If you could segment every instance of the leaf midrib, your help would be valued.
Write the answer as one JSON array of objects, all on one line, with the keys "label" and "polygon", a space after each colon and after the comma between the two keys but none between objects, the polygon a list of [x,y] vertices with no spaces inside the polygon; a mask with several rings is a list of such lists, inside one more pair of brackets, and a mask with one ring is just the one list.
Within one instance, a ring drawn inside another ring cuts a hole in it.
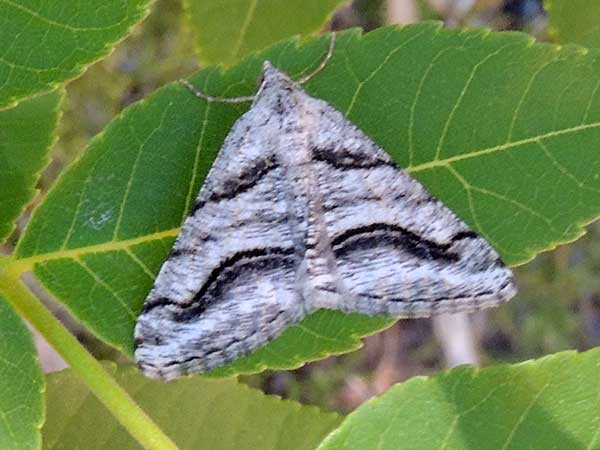
[{"label": "leaf midrib", "polygon": [[11,262],[6,265],[13,271],[22,272],[31,269],[34,264],[46,262],[51,260],[64,259],[70,258],[75,259],[83,255],[91,253],[99,253],[113,251],[124,250],[133,246],[167,238],[172,238],[176,237],[180,230],[180,226],[166,230],[128,239],[113,241],[70,249],[64,249],[52,252],[35,255],[22,258],[14,257]]},{"label": "leaf midrib", "polygon": [[546,133],[515,141],[502,144],[484,149],[471,152],[442,159],[436,160],[421,164],[406,167],[405,170],[410,173],[414,173],[435,168],[448,166],[453,163],[459,161],[494,153],[527,144],[533,143],[550,138],[563,135],[595,128],[600,128],[600,122],[594,122],[589,124],[585,124]]}]

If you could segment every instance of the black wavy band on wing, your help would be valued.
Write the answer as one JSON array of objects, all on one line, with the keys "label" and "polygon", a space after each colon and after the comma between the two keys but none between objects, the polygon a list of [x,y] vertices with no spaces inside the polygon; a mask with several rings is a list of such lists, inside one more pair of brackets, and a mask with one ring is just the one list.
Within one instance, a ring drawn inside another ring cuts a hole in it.
[{"label": "black wavy band on wing", "polygon": [[265,159],[256,161],[256,163],[238,176],[237,177],[225,180],[222,190],[213,192],[206,201],[198,202],[197,201],[189,215],[194,215],[196,211],[203,207],[208,202],[213,202],[217,203],[223,200],[232,199],[241,194],[248,191],[254,187],[271,171],[279,167],[273,156]]},{"label": "black wavy band on wing", "polygon": [[267,247],[239,252],[228,258],[213,270],[201,288],[194,296],[186,309],[180,313],[174,315],[174,320],[183,322],[196,319],[213,301],[221,296],[223,288],[231,283],[244,271],[250,270],[256,272],[263,270],[271,270],[277,268],[285,269],[290,265],[295,263],[294,258],[295,248],[273,247]]},{"label": "black wavy band on wing", "polygon": [[315,147],[311,149],[312,155],[312,160],[318,162],[323,162],[335,168],[344,170],[353,169],[371,169],[377,167],[385,166],[396,167],[394,161],[381,159],[375,157],[367,158],[362,157],[362,155],[357,155],[343,149],[326,149]]},{"label": "black wavy band on wing", "polygon": [[332,249],[336,258],[342,257],[351,252],[357,250],[367,250],[382,245],[392,246],[400,248],[421,259],[428,260],[437,260],[450,262],[459,261],[459,255],[449,251],[451,244],[441,244],[425,239],[410,231],[397,225],[384,223],[375,223],[350,229],[349,229],[335,237],[331,242]]},{"label": "black wavy band on wing", "polygon": [[182,311],[173,313],[173,320],[183,322],[197,319],[215,299],[219,298],[222,293],[223,287],[229,285],[242,273],[249,270],[256,272],[278,268],[284,269],[296,264],[294,248],[276,247],[267,247],[247,250],[238,252],[227,258],[212,270],[204,283],[196,293],[189,301],[179,303],[165,297],[159,299],[144,306],[143,313],[147,313],[158,306],[173,305]]}]

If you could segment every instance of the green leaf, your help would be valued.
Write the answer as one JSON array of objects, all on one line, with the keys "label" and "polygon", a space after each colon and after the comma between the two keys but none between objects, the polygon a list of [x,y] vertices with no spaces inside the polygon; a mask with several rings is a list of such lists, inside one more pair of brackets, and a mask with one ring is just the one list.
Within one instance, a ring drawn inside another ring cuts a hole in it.
[{"label": "green leaf", "polygon": [[544,5],[548,13],[549,19],[549,30],[552,37],[557,41],[565,44],[569,43],[582,45],[591,48],[600,47],[600,28],[599,24],[600,12],[600,3],[596,0],[545,0]]},{"label": "green leaf", "polygon": [[395,320],[385,317],[369,317],[358,314],[345,315],[336,311],[328,310],[321,310],[309,316],[298,325],[289,328],[278,338],[269,345],[261,348],[249,356],[240,358],[230,365],[211,371],[210,375],[216,377],[229,376],[239,374],[252,374],[266,369],[279,370],[287,370],[300,367],[307,362],[327,358],[329,355],[347,353],[362,347],[360,338],[384,329],[392,325]]},{"label": "green leaf", "polygon": [[53,0],[38,2],[18,0],[0,2],[0,45],[2,52],[0,59],[0,107],[4,107],[37,93],[48,91],[62,82],[80,75],[87,66],[110,52],[114,45],[125,37],[130,28],[141,20],[148,11],[149,0],[97,0],[65,4],[62,0]]},{"label": "green leaf", "polygon": [[381,397],[367,402],[348,416],[340,427],[328,436],[318,450],[376,450],[409,449],[482,450],[513,449],[542,450],[551,449],[588,450],[600,449],[600,385],[598,381],[598,367],[600,363],[600,348],[586,353],[563,352],[537,360],[510,366],[498,366],[482,370],[471,367],[461,367],[429,378],[419,377],[393,387]]},{"label": "green leaf", "polygon": [[42,372],[38,364],[37,355],[30,333],[9,304],[0,295],[0,448],[15,450],[28,450],[38,449],[40,445],[40,430],[44,416],[44,408],[43,395],[45,385]]},{"label": "green leaf", "polygon": [[[391,27],[362,36],[356,31],[339,34],[334,55],[327,67],[306,85],[308,92],[331,103],[372,138],[497,248],[509,264],[525,263],[537,253],[577,238],[583,233],[582,226],[600,215],[600,155],[596,146],[600,138],[600,98],[592,95],[600,80],[598,56],[534,43],[524,35],[440,29],[435,23],[398,28]],[[232,124],[248,106],[217,103],[205,104],[179,84],[172,84],[126,110],[92,142],[82,158],[65,173],[35,213],[16,252],[15,270],[33,269],[44,285],[103,340],[131,354],[135,319],[203,179]],[[297,367],[301,362],[356,349],[358,337],[376,332],[392,322],[390,318],[367,318],[324,310],[286,333],[284,344],[273,343],[260,352],[260,358],[238,363],[245,373],[266,368]],[[296,79],[320,65],[330,40],[324,37],[297,48],[297,41],[286,41],[223,74],[214,68],[202,71],[191,81],[209,94],[225,96],[247,95],[253,93],[263,59],[268,58]]]},{"label": "green leaf", "polygon": [[0,244],[10,234],[14,227],[14,223],[25,207],[33,198],[36,193],[34,187],[39,177],[40,172],[45,168],[49,161],[48,154],[55,138],[55,130],[59,115],[59,107],[63,92],[59,91],[25,101],[10,109],[0,111]]},{"label": "green leaf", "polygon": [[184,4],[188,18],[195,32],[197,52],[201,61],[206,64],[222,63],[229,65],[237,62],[252,52],[262,49],[280,40],[299,34],[312,34],[322,29],[339,6],[349,0],[288,0],[284,2],[277,0],[229,0],[203,1],[185,0]]},{"label": "green leaf", "polygon": [[[140,376],[133,367],[117,369],[113,366],[107,366],[109,371],[137,402],[178,445],[180,449],[243,450],[301,450],[315,448],[327,433],[340,423],[341,417],[334,413],[325,413],[312,406],[303,406],[297,403],[270,396],[232,380],[208,380],[201,377],[189,378],[170,383],[152,381]],[[70,370],[48,376],[47,399],[48,417],[43,429],[44,450],[107,449],[129,450],[141,448],[97,400]]]}]

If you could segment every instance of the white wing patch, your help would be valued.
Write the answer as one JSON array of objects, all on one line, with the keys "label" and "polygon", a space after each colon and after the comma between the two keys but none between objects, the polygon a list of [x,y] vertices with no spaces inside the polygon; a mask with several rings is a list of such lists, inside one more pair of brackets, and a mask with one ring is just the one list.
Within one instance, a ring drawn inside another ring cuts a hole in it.
[{"label": "white wing patch", "polygon": [[316,309],[329,308],[372,315],[419,317],[444,312],[470,311],[496,305],[513,297],[516,291],[510,270],[506,268],[493,248],[401,169],[397,168],[388,155],[326,102],[308,96],[299,85],[266,62],[262,85],[251,109],[236,122],[226,140],[185,223],[146,300],[135,330],[136,360],[147,376],[166,379],[217,368],[255,350]]}]

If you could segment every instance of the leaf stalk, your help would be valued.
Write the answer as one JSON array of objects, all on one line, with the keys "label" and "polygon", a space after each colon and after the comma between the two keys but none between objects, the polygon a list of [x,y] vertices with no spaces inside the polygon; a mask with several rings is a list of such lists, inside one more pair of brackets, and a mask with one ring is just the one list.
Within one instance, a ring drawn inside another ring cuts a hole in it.
[{"label": "leaf stalk", "polygon": [[178,450],[177,446],[139,406],[123,388],[106,372],[102,366],[79,342],[49,310],[29,291],[20,278],[18,271],[10,270],[10,266],[5,266],[3,271],[0,271],[0,292],[12,305],[20,316],[25,319],[41,333],[45,338],[60,354],[98,399],[136,440],[147,450]]}]

